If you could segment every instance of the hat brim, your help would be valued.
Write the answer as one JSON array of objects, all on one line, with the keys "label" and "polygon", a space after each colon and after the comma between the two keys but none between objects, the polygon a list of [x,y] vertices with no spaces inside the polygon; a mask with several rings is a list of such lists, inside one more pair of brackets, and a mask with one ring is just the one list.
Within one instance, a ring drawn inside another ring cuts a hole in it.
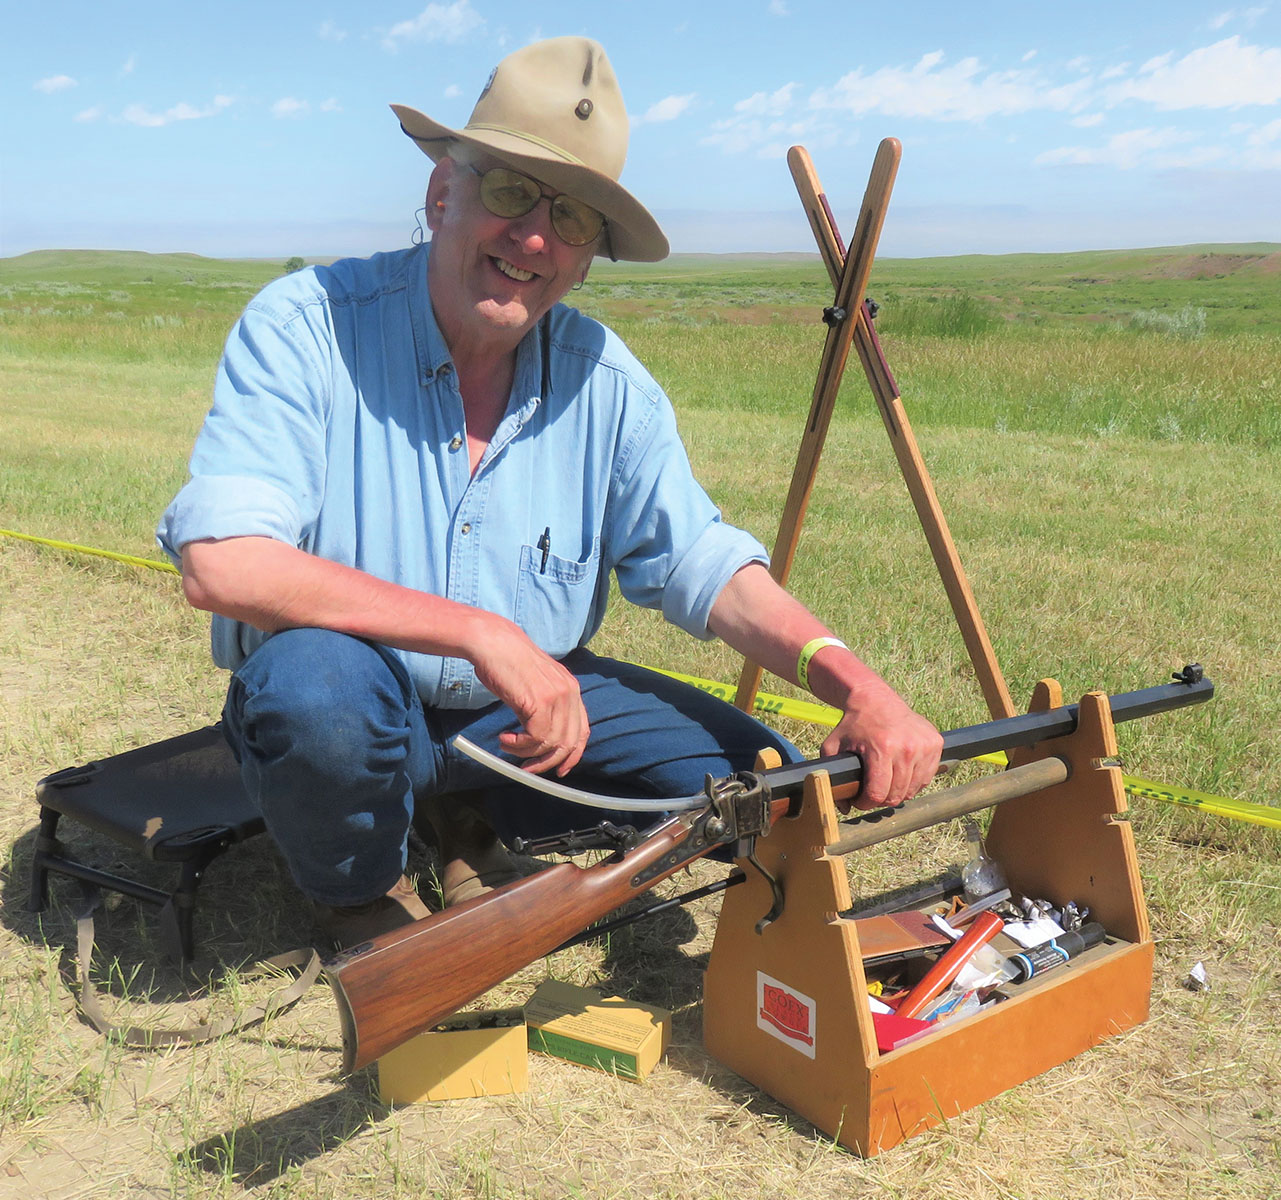
[{"label": "hat brim", "polygon": [[557,152],[556,148],[530,139],[514,131],[491,128],[450,129],[408,106],[391,104],[405,132],[432,161],[439,161],[453,141],[472,145],[533,176],[549,186],[585,202],[600,211],[608,221],[608,234],[597,253],[628,261],[657,262],[667,257],[671,247],[657,222],[641,204],[615,180]]}]

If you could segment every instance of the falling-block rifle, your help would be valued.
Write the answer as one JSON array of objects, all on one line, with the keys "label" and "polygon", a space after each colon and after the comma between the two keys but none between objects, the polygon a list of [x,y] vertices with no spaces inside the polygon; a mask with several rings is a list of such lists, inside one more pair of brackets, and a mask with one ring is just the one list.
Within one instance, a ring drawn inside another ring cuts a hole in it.
[{"label": "falling-block rifle", "polygon": [[[720,846],[734,846],[736,857],[754,861],[754,842],[800,803],[806,779],[820,770],[827,773],[834,799],[845,802],[857,794],[863,768],[857,754],[842,754],[709,780],[704,793],[672,802],[674,808],[697,800],[699,804],[664,820],[636,845],[587,868],[564,862],[339,953],[324,966],[339,1005],[346,1072],[361,1068],[451,1014],[628,901]],[[859,822],[829,851],[843,853],[1064,782],[1069,769],[1062,759],[1052,757],[917,798],[895,810],[882,810]],[[944,735],[943,759],[957,761],[1033,745],[1071,734],[1077,726],[1077,704],[954,729]],[[1122,722],[1208,700],[1214,692],[1211,682],[1196,665],[1187,667],[1170,683],[1109,698],[1112,722]],[[776,911],[784,899],[771,879]]]}]

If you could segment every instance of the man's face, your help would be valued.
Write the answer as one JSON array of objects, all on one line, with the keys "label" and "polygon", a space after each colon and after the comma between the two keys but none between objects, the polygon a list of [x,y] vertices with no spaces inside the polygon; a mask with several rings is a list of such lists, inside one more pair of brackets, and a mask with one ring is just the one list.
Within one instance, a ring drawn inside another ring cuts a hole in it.
[{"label": "man's face", "polygon": [[427,193],[426,222],[433,235],[429,269],[429,292],[437,321],[454,354],[511,352],[527,331],[587,273],[596,244],[576,247],[564,243],[551,228],[549,202],[542,199],[529,213],[513,219],[492,215],[480,200],[478,173],[498,163],[481,158],[475,171],[444,157],[433,172]]}]

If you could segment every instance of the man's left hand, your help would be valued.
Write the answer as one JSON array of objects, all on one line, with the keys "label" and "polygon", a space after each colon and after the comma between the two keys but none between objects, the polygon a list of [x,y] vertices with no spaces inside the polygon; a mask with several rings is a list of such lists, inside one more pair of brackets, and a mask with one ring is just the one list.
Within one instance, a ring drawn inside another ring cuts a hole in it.
[{"label": "man's left hand", "polygon": [[863,761],[863,781],[853,807],[865,810],[882,806],[896,806],[909,799],[931,782],[937,774],[943,745],[942,736],[933,724],[910,708],[892,689],[879,683],[848,699],[843,717],[822,745],[821,754],[856,753]]}]

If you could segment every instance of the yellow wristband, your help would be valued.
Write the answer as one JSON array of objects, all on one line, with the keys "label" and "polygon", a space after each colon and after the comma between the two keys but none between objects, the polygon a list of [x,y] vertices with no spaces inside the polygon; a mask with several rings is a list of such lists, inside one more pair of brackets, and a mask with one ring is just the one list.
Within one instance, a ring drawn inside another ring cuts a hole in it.
[{"label": "yellow wristband", "polygon": [[797,664],[797,678],[800,686],[809,692],[810,688],[808,677],[809,664],[814,655],[823,648],[833,646],[843,649],[848,649],[844,642],[834,637],[825,636],[815,638],[806,643],[800,652]]}]

